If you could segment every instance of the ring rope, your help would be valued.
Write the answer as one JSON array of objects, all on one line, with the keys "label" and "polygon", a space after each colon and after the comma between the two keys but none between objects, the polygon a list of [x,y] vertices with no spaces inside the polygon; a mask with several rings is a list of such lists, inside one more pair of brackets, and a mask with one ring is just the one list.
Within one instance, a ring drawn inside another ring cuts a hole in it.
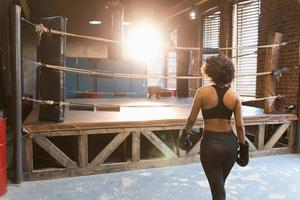
[{"label": "ring rope", "polygon": [[253,102],[262,101],[276,99],[280,99],[286,96],[282,95],[275,95],[277,96],[272,96],[259,98],[255,98],[247,100],[243,100],[241,101],[242,103],[249,102]]},{"label": "ring rope", "polygon": [[[105,94],[106,96],[106,94],[110,95],[121,94],[141,94],[143,93],[133,92],[100,92],[101,94]],[[93,93],[97,93],[96,92],[86,91],[70,90],[66,90],[66,92],[75,93],[91,93],[89,92]]]},{"label": "ring rope", "polygon": [[[23,100],[26,100],[43,105],[56,105],[69,107],[71,105],[91,105],[95,106],[98,104],[85,104],[75,103],[63,101],[57,102],[58,101],[48,100],[42,100],[26,97],[22,97]],[[191,107],[191,104],[179,104],[174,105],[170,104],[166,104],[164,105],[118,105],[121,107],[130,107],[134,108],[143,107]],[[269,100],[276,99],[281,99],[285,97],[284,95],[275,95],[277,96],[272,96],[260,98],[256,98],[247,100],[242,100],[242,103],[249,102],[253,102]],[[108,106],[119,106],[117,105],[105,105]],[[104,106],[103,104],[102,106]]]},{"label": "ring rope", "polygon": [[24,18],[21,18],[21,20],[33,26],[34,27],[36,32],[39,36],[41,39],[41,36],[45,33],[50,33],[58,35],[67,36],[82,38],[91,40],[98,41],[114,43],[123,43],[123,41],[115,40],[108,39],[99,37],[88,36],[76,34],[60,31],[52,29],[49,29],[42,24],[35,24]]},{"label": "ring rope", "polygon": [[[87,39],[97,41],[107,42],[114,43],[123,43],[126,41],[108,39],[99,37],[88,36],[84,35],[77,34],[65,32],[47,28],[42,24],[35,24],[24,18],[21,18],[21,20],[31,25],[36,28],[35,29],[36,33],[38,34],[40,38],[45,33],[50,33],[58,35],[75,37]],[[221,51],[224,50],[231,50],[252,49],[266,48],[275,47],[279,47],[284,46],[291,43],[298,42],[298,40],[292,40],[294,41],[283,42],[279,44],[256,45],[245,45],[241,46],[233,47],[215,48]],[[172,49],[177,50],[191,50],[200,51],[203,49],[199,47],[180,47],[172,46],[167,49],[172,50]]]},{"label": "ring rope", "polygon": [[243,54],[236,56],[232,56],[231,59],[237,58],[244,57],[251,55],[257,54],[257,51],[253,51],[255,52],[244,54]]},{"label": "ring rope", "polygon": [[[242,102],[246,102],[259,101],[275,99],[282,99],[280,98],[291,96],[296,96],[294,95],[272,95],[272,96],[256,98],[246,99],[248,100],[242,100]],[[145,93],[129,92],[103,92],[99,91],[100,94],[103,95],[116,95],[121,94],[127,95],[138,94],[142,95]],[[66,90],[66,92],[69,92],[77,94],[86,93],[85,91]],[[188,90],[193,91],[197,91],[197,89],[193,89],[191,88]],[[95,91],[94,93],[96,93]],[[243,97],[242,95],[241,97]]]},{"label": "ring rope", "polygon": [[[277,44],[258,45],[246,45],[234,47],[227,47],[215,48],[215,49],[220,51],[227,50],[234,50],[251,49],[259,49],[268,48],[279,47],[284,46],[288,44],[298,42],[298,40],[291,40],[293,41],[284,42]],[[196,47],[173,47],[173,49],[178,50],[189,50],[200,51],[204,48]]]},{"label": "ring rope", "polygon": [[[93,70],[83,69],[79,69],[74,67],[70,67],[55,65],[46,64],[29,60],[26,58],[24,58],[24,61],[32,64],[36,66],[40,66],[45,67],[51,69],[55,69],[67,72],[83,74],[101,77],[106,78],[123,78],[144,79],[148,78],[159,79],[186,79],[193,80],[204,79],[208,79],[207,77],[203,76],[169,76],[159,75],[135,74],[119,73],[101,72]],[[240,74],[236,74],[235,78],[241,77],[252,76],[259,76],[272,75],[276,76],[276,72],[269,71],[269,72],[248,73]],[[278,72],[281,73],[280,69]],[[282,68],[285,69],[289,69],[287,68]],[[281,71],[284,72],[286,71]]]},{"label": "ring rope", "polygon": [[[36,99],[28,97],[22,97],[23,100],[27,100],[41,105],[60,106],[68,107],[81,106],[88,106],[93,108],[93,111],[103,110],[107,109],[106,110],[111,108],[115,108],[114,111],[118,111],[119,109],[120,106],[116,105],[106,104],[94,104],[86,103],[84,104],[80,103],[76,103],[64,101],[45,100]],[[117,107],[118,109],[116,109]]]}]

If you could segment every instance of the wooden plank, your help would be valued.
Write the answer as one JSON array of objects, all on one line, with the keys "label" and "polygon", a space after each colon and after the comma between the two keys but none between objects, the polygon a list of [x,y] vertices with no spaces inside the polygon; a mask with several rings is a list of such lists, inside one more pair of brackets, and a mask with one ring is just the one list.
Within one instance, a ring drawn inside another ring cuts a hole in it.
[{"label": "wooden plank", "polygon": [[275,132],[269,140],[265,145],[263,149],[271,149],[276,143],[285,132],[290,125],[290,123],[286,123],[288,124],[282,124]]},{"label": "wooden plank", "polygon": [[[252,152],[250,152],[250,157],[257,157],[264,156],[273,155],[288,154],[289,152],[289,151],[288,147],[282,147],[280,148],[275,148],[263,150]],[[250,161],[251,163],[251,158]]]},{"label": "wooden plank", "polygon": [[[81,131],[78,130],[80,126],[77,126],[76,130],[72,130],[60,129],[49,131],[44,131],[40,130],[37,132],[30,132],[29,134],[34,135],[32,136],[38,135],[50,137],[57,136],[65,136],[80,135],[85,134],[89,135],[94,134],[100,135],[98,134],[108,134],[126,132],[138,131],[151,130],[174,130],[182,128],[182,126],[175,124],[177,125],[164,126],[140,127],[124,128],[120,128],[121,124],[120,126],[116,128],[96,127],[92,129],[91,129],[87,127],[80,127]],[[201,126],[197,124],[195,127]]]},{"label": "wooden plank", "polygon": [[58,148],[50,141],[46,138],[41,136],[38,136],[33,138],[34,141],[47,152],[62,165],[67,168],[76,168],[78,167],[76,163],[73,161]]},{"label": "wooden plank", "polygon": [[[180,157],[185,157],[186,155],[186,151],[184,151],[178,147],[180,146],[178,145],[177,146],[177,155]],[[179,131],[179,135],[177,143],[178,144],[179,140],[180,136],[181,138],[182,132],[184,130],[180,129]]]},{"label": "wooden plank", "polygon": [[258,126],[259,128],[258,132],[256,132],[254,140],[256,141],[254,143],[258,150],[262,150],[264,146],[265,134],[265,125],[263,124]]},{"label": "wooden plank", "polygon": [[66,177],[86,175],[101,173],[115,172],[133,170],[152,168],[160,167],[164,167],[174,165],[179,165],[191,163],[198,163],[200,160],[200,155],[191,157],[177,158],[171,160],[167,159],[155,159],[143,160],[139,162],[133,162],[111,163],[106,163],[101,165],[91,166],[86,168],[66,169],[57,168],[52,169],[36,170],[34,171],[30,180],[40,180]]},{"label": "wooden plank", "polygon": [[[265,64],[264,71],[270,71],[277,70],[278,68],[279,51],[280,47],[274,47],[270,48],[267,48],[266,53]],[[276,94],[276,80],[274,77],[270,76],[265,76],[264,79],[264,97],[273,96]],[[276,33],[270,33],[268,41],[268,44],[280,44],[282,41],[283,35],[284,34],[275,32]],[[264,110],[266,113],[270,113],[274,111],[275,109],[275,99],[271,99],[273,100],[268,100],[264,101]]]},{"label": "wooden plank", "polygon": [[88,166],[88,135],[79,135],[77,136],[78,138],[78,161],[79,167],[84,167]]},{"label": "wooden plank", "polygon": [[99,165],[103,163],[112,153],[127,137],[130,133],[131,132],[127,132],[123,133],[120,133],[104,148],[96,157],[90,164],[92,166]]},{"label": "wooden plank", "polygon": [[140,160],[140,149],[141,151],[140,147],[141,143],[140,136],[140,132],[133,132],[132,135],[132,162],[139,162]]},{"label": "wooden plank", "polygon": [[165,144],[152,132],[150,131],[142,131],[141,133],[155,146],[168,158],[177,158],[177,155]]},{"label": "wooden plank", "polygon": [[[142,126],[131,125],[131,127],[127,127],[131,124],[124,125],[122,123],[114,125],[117,127],[107,127],[100,124],[96,126],[90,127],[92,126],[82,126],[77,124],[75,129],[74,125],[70,125],[66,126],[62,125],[56,126],[50,126],[44,127],[44,125],[40,125],[36,126],[34,124],[34,129],[27,130],[27,133],[32,135],[33,138],[37,135],[49,137],[56,136],[67,136],[83,134],[108,134],[122,132],[142,131],[147,130],[151,130],[155,131],[160,130],[178,130],[182,128],[185,124],[185,120],[182,120],[182,124],[178,121],[171,124],[163,120],[162,120],[158,126],[154,125],[152,126],[146,125],[148,126]],[[268,115],[252,117],[243,117],[245,121],[244,122],[245,126],[257,125],[280,124],[298,120],[297,116],[294,114],[268,114]],[[195,128],[199,128],[203,126],[203,123],[200,119],[194,126]],[[79,132],[79,127],[83,131]]]},{"label": "wooden plank", "polygon": [[[124,132],[141,129],[155,130],[153,128],[157,130],[164,130],[162,129],[170,130],[170,127],[177,127],[178,130],[184,126],[189,113],[190,107],[181,107],[178,103],[178,107],[156,108],[147,107],[141,108],[131,108],[121,109],[121,114],[117,114],[112,112],[96,112],[72,111],[66,110],[66,120],[61,123],[53,123],[38,121],[38,110],[35,108],[26,120],[24,124],[24,130],[30,134],[41,134],[45,136],[54,136],[67,135],[111,133],[115,130],[120,130],[116,132]],[[264,114],[262,109],[251,107],[243,106],[243,116],[245,125],[250,125],[283,123],[289,121],[293,121],[298,119],[295,114]],[[138,109],[139,112],[133,116],[129,122],[126,118],[130,113],[130,109]],[[200,115],[195,124],[199,126],[203,125],[203,120]],[[139,114],[144,108],[148,110],[141,119]],[[155,115],[152,113],[158,113],[159,111],[162,115]],[[78,132],[81,128],[82,133]]]},{"label": "wooden plank", "polygon": [[[173,120],[167,119],[165,120],[156,121],[148,122],[147,121],[141,122],[136,122],[136,121],[125,123],[118,122],[106,123],[96,122],[98,123],[84,124],[78,124],[74,123],[73,125],[59,124],[45,124],[37,125],[39,124],[26,125],[27,133],[48,136],[70,135],[87,134],[104,134],[116,132],[125,132],[135,130],[160,130],[165,130],[178,129],[182,128],[185,124],[186,119],[178,120]],[[295,114],[265,114],[263,115],[251,116],[247,116],[243,117],[245,125],[273,124],[275,124],[299,120]],[[195,125],[199,127],[203,126],[203,120],[198,118],[198,120]],[[81,133],[79,132],[78,127],[84,131]],[[73,126],[76,125],[76,128]]]},{"label": "wooden plank", "polygon": [[33,170],[33,149],[32,140],[29,135],[27,135],[24,140],[24,169],[25,173],[28,173],[29,177],[30,177]]},{"label": "wooden plank", "polygon": [[[179,165],[191,163],[199,163],[200,159],[200,155],[198,155],[191,157],[175,158],[170,160],[168,159],[156,159],[142,160],[139,162],[130,162],[114,163],[104,164],[96,166],[84,168],[66,169],[57,168],[40,170],[34,170],[31,177],[26,177],[27,180],[40,180],[66,177],[86,175],[104,173],[124,171],[150,168],[170,166],[173,165]],[[250,152],[250,157],[256,157],[270,155],[287,154],[289,151],[287,146],[282,148],[278,148],[253,152]],[[250,161],[251,163],[251,158]]]},{"label": "wooden plank", "polygon": [[295,153],[296,147],[296,139],[295,134],[296,136],[295,132],[296,134],[295,126],[295,122],[292,122],[290,126],[287,131],[288,131],[287,134],[288,132],[287,136],[288,134],[288,142],[289,152],[291,153]]},{"label": "wooden plank", "polygon": [[163,21],[167,22],[167,21],[172,19],[177,16],[185,13],[192,9],[195,6],[199,6],[209,1],[207,0],[200,0],[195,3],[194,1],[186,0],[182,1],[181,1],[173,6],[169,8],[160,15],[159,19],[163,19]]}]

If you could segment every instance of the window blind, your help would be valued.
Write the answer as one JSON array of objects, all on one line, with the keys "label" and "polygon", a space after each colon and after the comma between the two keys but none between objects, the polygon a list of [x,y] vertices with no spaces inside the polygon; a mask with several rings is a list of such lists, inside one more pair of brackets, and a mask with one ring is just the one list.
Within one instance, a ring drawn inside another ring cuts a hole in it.
[{"label": "window blind", "polygon": [[[233,47],[239,46],[252,45],[258,45],[258,27],[260,11],[260,0],[245,0],[239,2],[234,5],[233,10]],[[247,73],[256,73],[257,69],[257,49],[243,49],[239,50],[233,50],[232,52],[233,60],[235,64],[236,68],[236,73],[240,74]],[[235,79],[235,86],[236,90],[240,95],[249,96],[256,96],[256,76],[252,76],[250,77],[243,77]]]},{"label": "window blind", "polygon": [[[219,48],[220,40],[220,11],[218,11],[204,17],[203,30],[203,48]],[[202,59],[204,64],[205,63],[205,59],[210,56],[214,56],[212,54],[206,55],[208,54],[202,54]],[[202,84],[203,86],[208,85],[211,83],[207,80],[203,80]]]}]

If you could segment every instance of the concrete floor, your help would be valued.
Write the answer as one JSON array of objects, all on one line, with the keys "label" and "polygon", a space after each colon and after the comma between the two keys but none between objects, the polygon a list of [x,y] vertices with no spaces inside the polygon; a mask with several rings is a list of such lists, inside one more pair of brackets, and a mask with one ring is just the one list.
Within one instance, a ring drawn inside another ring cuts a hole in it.
[{"label": "concrete floor", "polygon": [[[105,200],[179,200],[183,199],[188,200],[202,200],[211,199],[209,187],[204,173],[200,164],[188,164],[190,165],[177,166],[144,170],[124,172],[79,177],[67,178],[55,180],[28,182],[22,183],[19,187],[13,186],[8,186],[8,193],[4,196],[0,198],[0,200]],[[250,163],[246,168],[241,168],[235,165],[226,183],[227,200],[273,200],[277,199],[300,200],[300,155],[279,155],[274,156],[255,158],[251,159]]]}]

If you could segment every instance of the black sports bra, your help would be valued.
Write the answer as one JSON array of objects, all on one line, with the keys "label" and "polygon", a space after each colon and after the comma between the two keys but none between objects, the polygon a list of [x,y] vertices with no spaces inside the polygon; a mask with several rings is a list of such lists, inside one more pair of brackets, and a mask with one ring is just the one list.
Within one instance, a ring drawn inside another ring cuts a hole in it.
[{"label": "black sports bra", "polygon": [[215,85],[213,85],[217,93],[218,97],[218,105],[210,109],[201,109],[202,111],[203,119],[226,119],[230,120],[232,115],[232,110],[228,109],[224,104],[223,102],[223,98],[229,87],[220,88]]}]

